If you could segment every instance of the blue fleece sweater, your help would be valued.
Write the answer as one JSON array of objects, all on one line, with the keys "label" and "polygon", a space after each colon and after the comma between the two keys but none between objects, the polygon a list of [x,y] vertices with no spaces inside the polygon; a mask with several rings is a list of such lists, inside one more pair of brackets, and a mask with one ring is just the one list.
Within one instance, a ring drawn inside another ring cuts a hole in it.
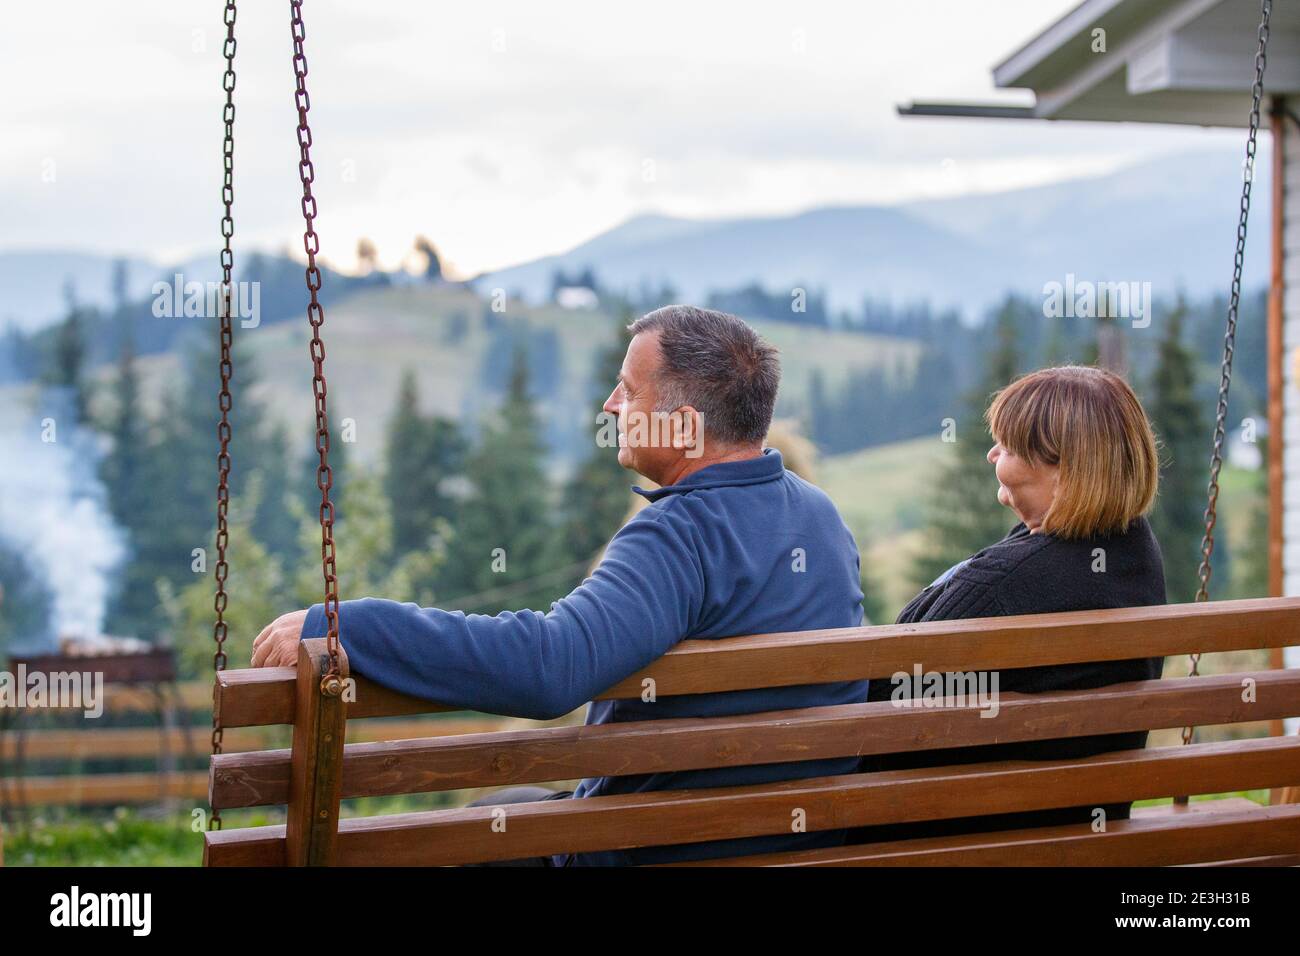
[{"label": "blue fleece sweater", "polygon": [[[341,603],[340,637],[353,671],[394,690],[465,709],[540,719],[560,717],[650,664],[682,640],[853,626],[862,622],[859,558],[854,539],[826,494],[784,469],[780,453],[770,448],[754,459],[711,465],[692,474],[677,485],[640,493],[652,502],[615,535],[593,575],[546,613],[530,610],[486,616],[367,598]],[[591,701],[587,724],[731,715],[865,701],[866,681],[673,696],[671,686],[657,686],[655,702],[630,699]],[[751,784],[855,772],[857,760],[851,758],[588,779],[580,783],[574,798],[644,791]],[[556,861],[577,864],[640,864],[839,845],[845,832],[837,830],[581,855]],[[324,607],[315,605],[307,616],[302,636],[324,636]]]}]

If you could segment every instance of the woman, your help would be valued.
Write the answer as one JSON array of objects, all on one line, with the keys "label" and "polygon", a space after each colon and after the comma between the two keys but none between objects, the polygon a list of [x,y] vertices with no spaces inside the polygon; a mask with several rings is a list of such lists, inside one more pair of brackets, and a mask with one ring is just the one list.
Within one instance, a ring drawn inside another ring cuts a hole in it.
[{"label": "woman", "polygon": [[[1156,495],[1158,472],[1156,445],[1146,414],[1131,388],[1116,374],[1097,368],[1071,366],[1039,370],[1016,381],[996,396],[986,416],[995,443],[987,455],[998,481],[998,501],[1020,520],[1003,539],[948,570],[903,608],[897,623],[1155,605],[1166,603],[1161,552],[1145,517]],[[877,756],[865,758],[862,769],[871,771],[992,761],[1075,757],[1145,747],[1146,731]],[[1005,670],[998,673],[998,692],[1034,693],[1159,678],[1162,657]],[[1091,821],[1094,807],[1074,808],[863,829],[852,834],[849,842],[860,843],[899,838]],[[896,687],[888,678],[870,683],[869,700],[889,700]],[[1128,818],[1129,803],[1105,806],[1107,820]]]}]

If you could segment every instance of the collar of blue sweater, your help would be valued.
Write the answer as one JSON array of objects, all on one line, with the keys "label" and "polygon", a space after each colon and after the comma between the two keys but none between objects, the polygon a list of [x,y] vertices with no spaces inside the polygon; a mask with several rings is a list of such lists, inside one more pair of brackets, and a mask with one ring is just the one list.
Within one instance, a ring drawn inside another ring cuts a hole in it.
[{"label": "collar of blue sweater", "polygon": [[649,490],[634,485],[632,490],[653,502],[670,495],[704,489],[755,484],[775,480],[783,474],[784,468],[781,452],[773,448],[766,448],[761,455],[748,459],[714,464],[694,472],[677,484]]}]

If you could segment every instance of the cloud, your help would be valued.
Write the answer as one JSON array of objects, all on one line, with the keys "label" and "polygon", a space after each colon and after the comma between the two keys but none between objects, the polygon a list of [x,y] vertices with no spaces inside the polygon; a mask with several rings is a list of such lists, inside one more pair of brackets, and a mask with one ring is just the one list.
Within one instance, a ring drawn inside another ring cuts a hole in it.
[{"label": "cloud", "polygon": [[[463,270],[478,271],[565,248],[641,209],[696,215],[760,214],[835,203],[894,202],[935,194],[937,164],[955,157],[971,189],[1051,178],[1203,143],[1204,131],[898,119],[894,104],[914,97],[991,97],[990,65],[1066,9],[1074,0],[1014,0],[992,6],[959,0],[850,4],[840,2],[660,3],[647,8],[585,1],[556,7],[513,0],[451,6],[378,1],[308,8],[307,41],[322,250],[346,268],[361,235],[373,238],[385,263],[399,262],[417,233],[426,232]],[[221,10],[142,0],[125,21],[109,6],[83,0],[73,9],[19,4],[0,43],[0,71],[24,93],[1,102],[0,248],[73,247],[174,259],[215,248],[220,196]],[[280,7],[252,3],[239,9],[235,244],[297,247],[300,233],[288,24]],[[649,159],[658,175],[649,183],[641,170]],[[58,171],[53,183],[41,178],[50,161]]]}]

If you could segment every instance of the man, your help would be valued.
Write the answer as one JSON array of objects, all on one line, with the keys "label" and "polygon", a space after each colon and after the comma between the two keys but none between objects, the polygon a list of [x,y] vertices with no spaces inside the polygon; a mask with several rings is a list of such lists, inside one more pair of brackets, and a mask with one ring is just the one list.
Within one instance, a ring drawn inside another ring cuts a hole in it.
[{"label": "man", "polygon": [[[618,417],[620,464],[660,484],[655,491],[636,490],[652,502],[616,534],[591,577],[549,610],[470,615],[371,598],[342,602],[340,635],[352,669],[386,687],[460,708],[543,719],[559,717],[656,660],[681,640],[852,626],[862,623],[859,557],[853,538],[825,493],[785,470],[779,452],[762,447],[774,410],[780,374],[778,353],[734,315],[674,305],[650,313],[629,326],[633,336],[605,411]],[[587,723],[719,716],[859,702],[866,698],[866,681],[675,696],[670,686],[657,686],[648,699],[591,701]],[[760,783],[856,771],[855,757],[792,763],[586,779],[572,795],[525,787],[484,800],[485,805],[541,799]],[[555,864],[642,864],[837,845],[844,840],[841,830],[559,857]],[[280,617],[254,643],[253,666],[292,665],[300,638],[324,635],[322,605]]]}]

